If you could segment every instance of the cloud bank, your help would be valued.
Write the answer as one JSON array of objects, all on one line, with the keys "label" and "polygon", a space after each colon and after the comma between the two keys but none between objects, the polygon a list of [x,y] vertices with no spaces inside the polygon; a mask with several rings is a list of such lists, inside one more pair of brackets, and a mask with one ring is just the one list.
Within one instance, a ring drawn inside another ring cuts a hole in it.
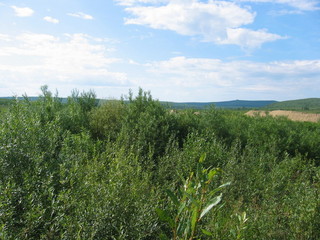
[{"label": "cloud bank", "polygon": [[119,59],[108,57],[108,49],[102,39],[97,39],[85,34],[66,34],[61,37],[45,34],[26,33],[15,36],[0,35],[0,81],[2,88],[15,89],[24,89],[23,91],[17,90],[22,95],[28,88],[38,89],[40,85],[47,84],[50,86],[69,86],[71,89],[83,86],[121,86],[127,84],[127,77],[125,73],[113,71],[109,71],[110,65],[119,61]]},{"label": "cloud bank", "polygon": [[167,95],[166,100],[187,101],[193,101],[194,96],[201,96],[199,101],[204,101],[242,99],[248,99],[249,94],[251,99],[267,99],[284,100],[283,95],[292,99],[304,98],[303,93],[307,91],[311,94],[317,95],[320,90],[320,60],[279,61],[265,62],[241,61],[223,61],[219,59],[201,58],[189,58],[181,56],[162,61],[152,62],[144,65],[145,70],[153,80],[148,82],[147,80],[139,82],[140,85],[150,89],[159,96]]}]

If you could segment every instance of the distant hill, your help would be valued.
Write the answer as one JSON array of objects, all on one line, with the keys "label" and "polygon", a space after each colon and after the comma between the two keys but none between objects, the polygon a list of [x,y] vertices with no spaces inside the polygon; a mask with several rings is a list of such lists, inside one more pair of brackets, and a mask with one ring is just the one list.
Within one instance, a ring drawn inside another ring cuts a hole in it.
[{"label": "distant hill", "polygon": [[257,101],[239,100],[236,100],[232,101],[218,102],[214,103],[216,107],[220,108],[260,108],[269,105],[273,103],[275,103],[277,102],[272,100],[268,100],[260,101],[262,100]]},{"label": "distant hill", "polygon": [[[309,111],[320,112],[320,98],[307,98],[309,99],[304,99],[285,101],[280,102],[271,100],[259,100],[255,101],[249,100],[235,100],[231,101],[211,102],[181,102],[183,103],[161,101],[160,103],[168,108],[177,109],[186,109],[190,108],[195,109],[206,109],[211,107],[209,106],[214,106],[215,108],[232,109],[254,109],[277,110],[282,110],[305,111]],[[0,105],[4,106],[10,104],[16,97],[0,97]],[[27,97],[32,101],[36,101],[39,97]],[[61,98],[62,103],[67,103],[67,98]],[[109,100],[100,99],[100,103]],[[19,97],[19,99],[24,99],[23,97]]]},{"label": "distant hill", "polygon": [[[24,100],[26,98],[24,97],[0,97],[0,105],[2,100],[3,101],[14,102],[12,101],[16,99],[16,98],[20,100]],[[27,96],[27,98],[31,101],[37,101],[39,98],[40,97],[32,96]],[[60,98],[60,99],[62,103],[66,103],[67,102],[67,98]]]},{"label": "distant hill", "polygon": [[306,111],[320,111],[320,98],[308,98],[306,99],[292,100],[288,101],[276,102],[266,106],[264,108],[268,110],[287,110]]},{"label": "distant hill", "polygon": [[252,109],[253,108],[261,108],[276,102],[271,100],[265,101],[258,101],[238,100],[234,100],[232,101],[212,102],[186,102],[182,103],[168,102],[162,102],[162,103],[167,105],[172,108],[177,109],[184,109],[189,108],[200,109],[204,109],[208,108],[213,105],[217,108],[239,109],[248,108]]},{"label": "distant hill", "polygon": [[[217,108],[239,109],[249,108],[252,109],[261,108],[271,104],[276,103],[276,101],[272,101],[268,100],[264,101],[259,101],[238,100],[234,100],[232,101],[210,102],[186,102],[180,103],[174,102],[170,102],[160,101],[162,102],[160,103],[169,108],[178,109],[186,109],[190,108],[195,109],[205,109],[211,107],[209,106],[214,106]],[[15,97],[0,97],[0,105],[2,100],[3,103],[8,102],[9,102],[15,99]],[[36,101],[39,97],[27,97],[32,101]],[[67,102],[67,98],[60,98],[63,103]],[[100,99],[100,103],[107,101],[109,100],[106,100]],[[18,97],[18,99],[25,99],[22,97]]]},{"label": "distant hill", "polygon": [[[2,101],[6,102],[5,101],[11,102],[17,98],[20,100],[26,99],[23,97],[0,97],[0,102]],[[29,97],[27,98],[31,101],[35,101],[38,100],[39,97]]]}]

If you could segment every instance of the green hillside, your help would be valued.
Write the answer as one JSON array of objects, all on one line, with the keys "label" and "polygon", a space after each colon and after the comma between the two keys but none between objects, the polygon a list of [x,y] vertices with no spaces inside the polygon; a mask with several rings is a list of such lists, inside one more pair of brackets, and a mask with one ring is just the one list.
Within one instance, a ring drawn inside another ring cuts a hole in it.
[{"label": "green hillside", "polygon": [[287,101],[277,102],[274,103],[266,106],[265,108],[269,110],[292,110],[305,111],[309,111],[320,112],[320,98],[309,98],[307,99],[303,99]]},{"label": "green hillside", "polygon": [[172,108],[179,109],[185,109],[189,108],[200,109],[206,109],[210,107],[210,106],[214,106],[217,108],[239,109],[246,108],[261,108],[276,102],[271,100],[265,101],[259,101],[239,100],[235,100],[231,101],[213,102],[186,102],[182,103],[168,102],[163,102],[163,103],[168,105]]},{"label": "green hillside", "polygon": [[[179,109],[209,109],[211,105],[216,107],[214,108],[233,109],[257,109],[261,108],[269,110],[290,110],[303,111],[320,112],[320,98],[307,98],[309,99],[304,99],[285,101],[279,102],[271,100],[238,100],[215,102],[172,102],[160,101],[161,104],[168,108]],[[0,97],[0,109],[4,108],[10,104],[16,97]],[[67,103],[67,98],[60,98],[61,103]],[[32,101],[38,100],[38,97],[27,97]],[[96,99],[102,103],[108,101],[103,99]],[[19,97],[19,99],[23,100],[23,97]]]}]

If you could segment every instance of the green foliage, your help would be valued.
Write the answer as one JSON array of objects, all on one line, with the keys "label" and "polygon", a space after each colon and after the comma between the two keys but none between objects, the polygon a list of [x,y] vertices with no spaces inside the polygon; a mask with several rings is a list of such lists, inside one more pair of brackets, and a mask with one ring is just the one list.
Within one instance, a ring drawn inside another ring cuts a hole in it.
[{"label": "green foliage", "polygon": [[10,105],[14,103],[14,100],[12,99],[0,98],[0,113],[2,113],[6,112]]},{"label": "green foliage", "polygon": [[55,201],[56,195],[60,187],[59,178],[57,174],[59,167],[58,151],[60,147],[61,133],[58,123],[54,121],[42,123],[40,114],[32,109],[31,105],[17,102],[10,110],[0,127],[0,190],[1,194],[0,198],[1,214],[0,225],[5,232],[5,236],[9,239],[17,238],[22,239],[36,238],[46,231],[54,236],[56,233],[56,229],[50,229],[55,220],[55,215],[51,203]]},{"label": "green foliage", "polygon": [[[80,93],[75,90],[65,103],[57,94],[52,94],[44,85],[41,96],[34,102],[27,97],[15,100],[0,117],[0,239],[175,239],[314,239],[320,239],[320,124],[314,123],[292,122],[283,118],[249,118],[239,111],[228,111],[210,108],[196,114],[191,110],[182,110],[171,113],[157,101],[152,99],[151,94],[140,89],[136,98],[130,92],[128,101],[108,101],[99,107],[92,91]],[[227,182],[233,183],[226,188],[222,188]]]},{"label": "green foliage", "polygon": [[116,100],[111,100],[104,103],[99,108],[95,108],[91,111],[89,116],[90,122],[90,129],[92,134],[95,138],[104,139],[109,139],[112,141],[116,140],[121,130],[125,113],[125,107],[124,103]]},{"label": "green foliage", "polygon": [[[228,183],[212,189],[212,181],[220,169],[208,168],[204,168],[203,163],[205,159],[205,155],[202,155],[196,167],[195,172],[191,172],[188,178],[183,181],[183,186],[179,188],[176,194],[170,190],[165,190],[172,203],[172,208],[168,211],[157,208],[156,211],[160,219],[166,222],[172,230],[172,239],[194,239],[199,237],[201,233],[208,236],[212,236],[212,233],[207,230],[201,228],[201,220],[211,209],[219,204],[222,198],[222,194],[218,195],[217,194],[221,189],[230,184]],[[162,234],[162,238],[164,238],[165,234]]]},{"label": "green foliage", "polygon": [[13,102],[14,104],[14,100],[10,99],[2,98],[0,98],[0,105],[2,105],[7,106],[12,104]]},{"label": "green foliage", "polygon": [[[164,152],[168,142],[172,135],[169,130],[170,126],[170,121],[168,113],[158,101],[153,100],[151,94],[140,89],[138,95],[134,99],[131,92],[129,96],[129,102],[126,107],[119,140],[121,144],[129,148],[129,146],[133,146],[137,153],[145,164],[151,166],[156,164],[156,158],[162,155]],[[151,159],[155,160],[153,162],[147,161]]]},{"label": "green foliage", "polygon": [[272,110],[294,110],[305,111],[320,112],[320,98],[310,98],[306,99],[301,99],[297,100],[285,101],[274,103],[266,106],[265,109]]},{"label": "green foliage", "polygon": [[95,108],[98,104],[95,93],[93,91],[78,93],[80,91],[74,90],[71,95],[68,99],[66,106],[59,112],[59,118],[61,122],[62,127],[67,130],[71,131],[73,133],[80,133],[84,128],[87,129],[89,128],[89,117],[91,110]]}]

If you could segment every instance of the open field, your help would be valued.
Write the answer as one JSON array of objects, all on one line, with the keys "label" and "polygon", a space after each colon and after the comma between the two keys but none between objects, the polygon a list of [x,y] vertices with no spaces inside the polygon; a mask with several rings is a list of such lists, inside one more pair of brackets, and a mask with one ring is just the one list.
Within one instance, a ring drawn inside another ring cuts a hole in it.
[{"label": "open field", "polygon": [[278,110],[271,111],[267,111],[251,110],[246,113],[246,115],[251,116],[265,116],[282,117],[286,117],[291,120],[295,121],[308,122],[319,122],[320,118],[320,114],[310,113],[306,113],[294,111]]}]

